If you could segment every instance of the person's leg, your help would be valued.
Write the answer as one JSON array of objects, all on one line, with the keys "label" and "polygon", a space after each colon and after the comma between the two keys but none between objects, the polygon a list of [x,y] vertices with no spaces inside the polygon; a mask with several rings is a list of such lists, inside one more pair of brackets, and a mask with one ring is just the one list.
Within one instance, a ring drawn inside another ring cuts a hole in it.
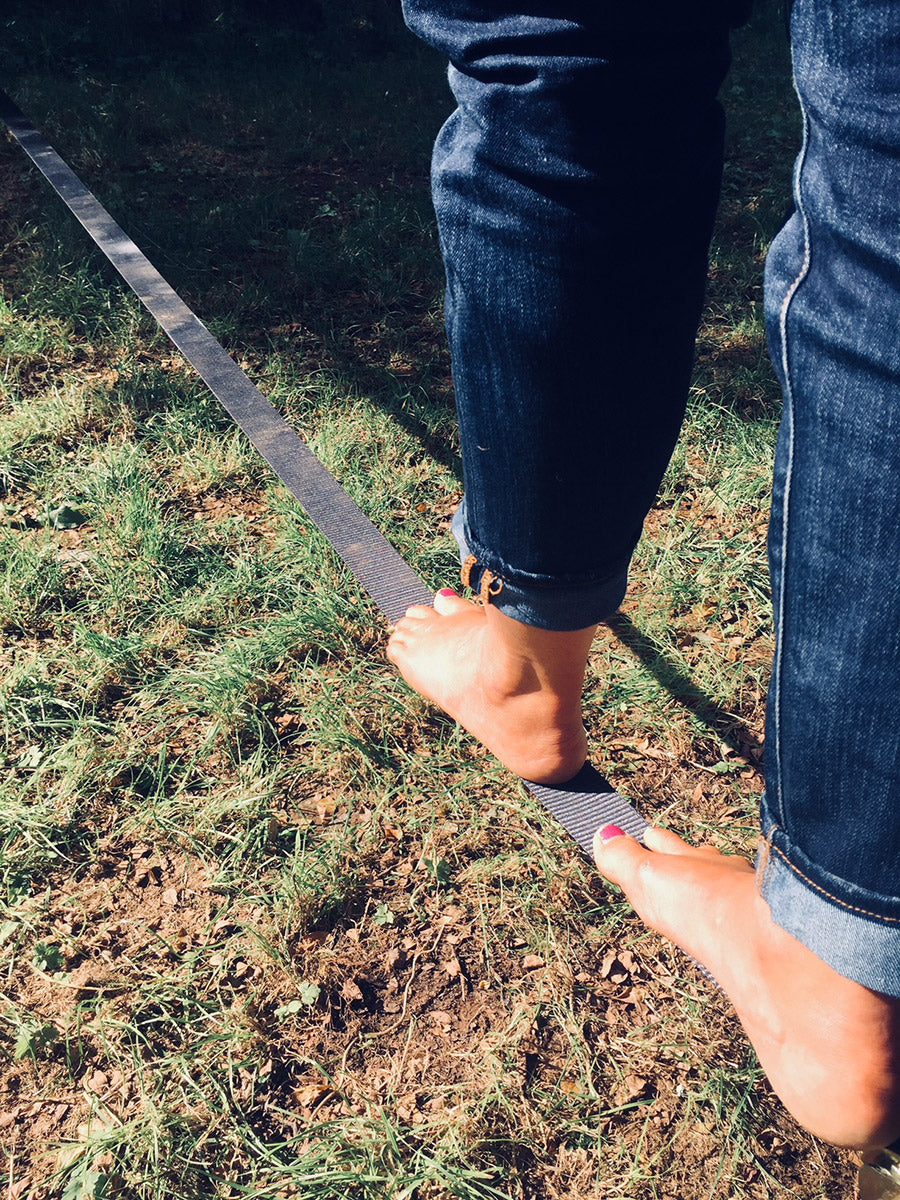
[{"label": "person's leg", "polygon": [[773,245],[767,265],[767,310],[771,347],[786,401],[777,455],[769,545],[778,643],[767,715],[766,778],[757,889],[749,864],[691,848],[672,835],[650,834],[651,854],[626,837],[597,846],[599,869],[623,886],[644,918],[707,965],[729,993],[775,1089],[804,1124],[839,1144],[880,1144],[900,1135],[900,744],[895,733],[900,694],[900,255],[900,13],[894,0],[795,0],[792,21],[796,83],[805,114],[805,138],[795,177],[796,213]]},{"label": "person's leg", "polygon": [[[443,128],[435,148],[433,186],[447,278],[447,319],[461,432],[466,494],[459,532],[471,564],[471,584],[489,594],[490,612],[446,600],[399,623],[388,653],[412,685],[447,709],[518,772],[547,783],[573,775],[585,759],[579,694],[592,629],[622,601],[630,557],[672,449],[683,416],[721,165],[722,117],[715,96],[728,62],[727,24],[721,4],[708,0],[627,5],[614,0],[540,0],[520,7],[505,0],[405,0],[410,28],[451,57],[450,79],[459,107]],[[481,678],[479,664],[523,663],[524,677]],[[542,723],[561,749],[533,754],[534,729]],[[566,678],[564,693],[555,691],[554,672]]]}]

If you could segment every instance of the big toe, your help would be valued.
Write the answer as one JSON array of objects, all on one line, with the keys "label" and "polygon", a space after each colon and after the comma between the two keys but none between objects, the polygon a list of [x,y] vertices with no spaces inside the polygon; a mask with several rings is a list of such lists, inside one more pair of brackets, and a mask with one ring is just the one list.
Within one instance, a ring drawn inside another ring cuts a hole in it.
[{"label": "big toe", "polygon": [[471,602],[461,597],[450,588],[440,589],[435,595],[434,604],[435,610],[442,615],[450,615],[472,608]]}]

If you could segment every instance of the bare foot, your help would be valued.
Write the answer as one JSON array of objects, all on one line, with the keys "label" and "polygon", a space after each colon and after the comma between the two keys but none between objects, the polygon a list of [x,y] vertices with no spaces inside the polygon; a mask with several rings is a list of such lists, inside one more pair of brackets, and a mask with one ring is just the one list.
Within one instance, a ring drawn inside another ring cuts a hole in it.
[{"label": "bare foot", "polygon": [[582,767],[587,755],[587,741],[581,718],[581,694],[589,648],[596,627],[572,632],[551,632],[528,626],[507,617],[492,606],[476,606],[447,589],[435,596],[435,607],[413,606],[397,625],[387,645],[388,656],[409,684],[466,728],[516,774],[533,781],[550,784],[567,781]]},{"label": "bare foot", "polygon": [[900,1002],[845,979],[772,921],[768,907],[756,890],[753,866],[741,858],[726,856],[709,847],[694,848],[670,831],[652,828],[646,834],[647,850],[629,836],[595,837],[595,857],[600,873],[621,886],[643,920],[709,968],[729,996],[774,1090],[798,1121],[813,1133],[837,1145],[864,1149],[887,1145],[900,1134]]}]

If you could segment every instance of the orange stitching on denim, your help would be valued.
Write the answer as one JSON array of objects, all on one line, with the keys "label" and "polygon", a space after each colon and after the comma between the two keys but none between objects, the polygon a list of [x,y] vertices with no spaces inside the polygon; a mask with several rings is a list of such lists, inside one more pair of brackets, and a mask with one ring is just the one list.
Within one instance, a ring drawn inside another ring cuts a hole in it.
[{"label": "orange stitching on denim", "polygon": [[477,564],[477,556],[470,554],[465,559],[461,567],[460,575],[463,588],[469,589],[471,586],[471,574],[472,570]]},{"label": "orange stitching on denim", "polygon": [[[478,598],[482,604],[486,605],[490,603],[491,598],[497,596],[503,590],[504,582],[488,569],[483,568]],[[472,589],[471,578],[473,568],[479,564],[476,555],[469,554],[462,564],[460,574],[462,585],[464,589]]]},{"label": "orange stitching on denim", "polygon": [[[900,918],[881,915],[857,906],[851,905],[832,894],[810,879],[790,861],[782,851],[771,843],[768,839],[764,839],[769,851],[778,854],[785,864],[809,885],[813,889],[817,891],[843,908],[878,920],[895,924],[900,924]],[[778,827],[774,825],[773,830]]]},{"label": "orange stitching on denim", "polygon": [[503,581],[486,568],[483,573],[479,595],[481,602],[485,605],[489,604],[491,598],[499,594],[503,589]]}]

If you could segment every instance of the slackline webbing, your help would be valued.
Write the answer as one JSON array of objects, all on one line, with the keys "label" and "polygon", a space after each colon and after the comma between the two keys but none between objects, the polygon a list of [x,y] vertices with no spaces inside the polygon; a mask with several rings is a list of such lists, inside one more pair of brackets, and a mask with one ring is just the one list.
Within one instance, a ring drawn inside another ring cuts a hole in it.
[{"label": "slackline webbing", "polygon": [[[396,622],[411,604],[432,604],[432,593],[310,450],[302,439],[258,389],[54,149],[31,124],[7,94],[0,89],[0,115],[9,131],[108,259],[330,543],[390,623]],[[551,787],[523,780],[527,788],[550,811],[590,858],[594,831],[610,823],[641,839],[648,822],[588,763],[566,785]]]}]

